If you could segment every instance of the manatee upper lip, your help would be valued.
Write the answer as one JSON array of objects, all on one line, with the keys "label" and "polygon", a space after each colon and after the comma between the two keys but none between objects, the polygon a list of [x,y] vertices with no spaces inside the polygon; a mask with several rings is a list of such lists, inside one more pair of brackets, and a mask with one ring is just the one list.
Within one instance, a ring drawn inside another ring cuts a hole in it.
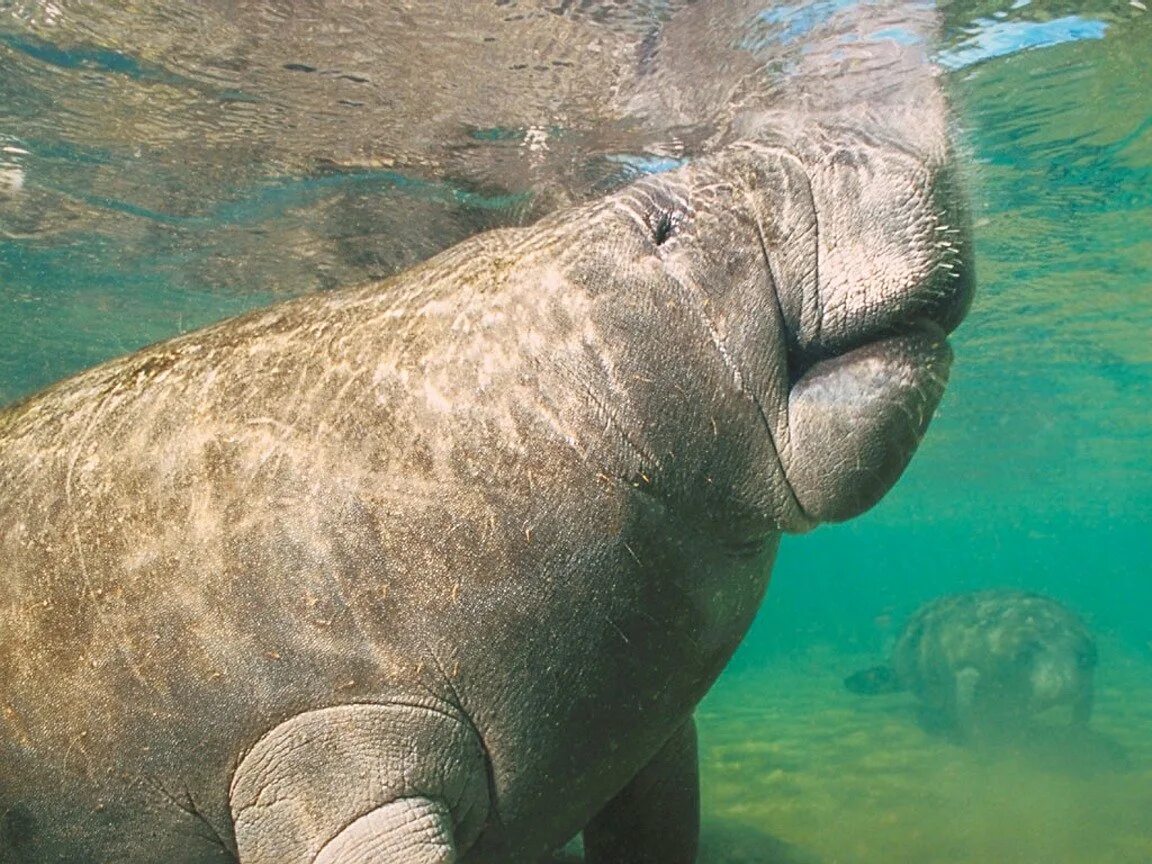
[{"label": "manatee upper lip", "polygon": [[862,328],[848,336],[826,341],[818,340],[808,345],[801,345],[798,334],[786,323],[789,345],[788,355],[791,379],[795,382],[810,368],[818,362],[847,354],[852,351],[893,337],[926,335],[944,343],[965,318],[973,300],[975,284],[970,261],[966,257],[961,259],[954,276],[950,270],[946,278],[938,278],[926,298],[920,302],[903,317],[879,327]]},{"label": "manatee upper lip", "polygon": [[[975,293],[975,276],[972,264],[970,216],[964,195],[948,163],[910,151],[894,142],[840,132],[830,138],[826,148],[784,148],[785,173],[806,207],[783,210],[787,219],[786,233],[808,247],[792,254],[773,253],[771,245],[764,244],[764,257],[778,289],[777,300],[789,341],[789,355],[799,369],[886,338],[939,330],[944,336],[953,332],[965,318]],[[846,169],[840,162],[846,153],[853,156]],[[798,262],[806,263],[813,275],[806,275]],[[866,158],[854,158],[859,147]]]}]

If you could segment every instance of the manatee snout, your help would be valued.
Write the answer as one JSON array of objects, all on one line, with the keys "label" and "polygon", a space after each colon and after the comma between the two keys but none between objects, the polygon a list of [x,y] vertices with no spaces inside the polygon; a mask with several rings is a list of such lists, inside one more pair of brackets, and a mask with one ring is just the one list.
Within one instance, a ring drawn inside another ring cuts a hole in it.
[{"label": "manatee snout", "polygon": [[921,153],[857,132],[823,132],[808,148],[815,151],[805,159],[816,222],[816,278],[798,287],[806,295],[790,301],[794,314],[789,316],[799,363],[805,366],[884,338],[926,329],[950,333],[963,321],[975,291],[967,208],[948,159],[939,154]]},{"label": "manatee snout", "polygon": [[865,512],[891,488],[909,462],[943,394],[953,357],[946,336],[959,325],[971,303],[974,283],[968,227],[960,195],[942,154],[918,153],[860,133],[824,129],[801,137],[794,148],[813,216],[794,234],[813,236],[808,273],[795,266],[778,286],[781,312],[789,343],[788,445],[782,451],[782,462],[797,505],[810,522],[841,521]]}]

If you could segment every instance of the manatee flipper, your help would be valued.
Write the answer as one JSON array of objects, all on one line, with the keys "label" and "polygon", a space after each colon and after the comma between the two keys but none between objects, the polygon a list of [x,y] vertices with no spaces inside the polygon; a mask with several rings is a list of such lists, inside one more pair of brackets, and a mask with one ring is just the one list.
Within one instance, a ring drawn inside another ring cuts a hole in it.
[{"label": "manatee flipper", "polygon": [[450,864],[474,842],[488,814],[488,789],[485,754],[470,724],[446,706],[390,703],[345,705],[305,712],[282,723],[263,736],[240,762],[231,784],[230,801],[240,864]]},{"label": "manatee flipper", "polygon": [[975,732],[976,716],[975,708],[976,692],[979,683],[980,675],[979,671],[971,667],[967,667],[958,671],[955,676],[953,700],[953,717],[956,730],[962,737],[969,737]]},{"label": "manatee flipper", "polygon": [[387,862],[401,862],[413,864],[454,864],[457,858],[450,811],[444,804],[424,798],[407,798],[393,801],[359,818],[325,845],[315,859],[314,864],[383,864]]},{"label": "manatee flipper", "polygon": [[699,828],[699,791],[696,728],[690,718],[669,740],[650,762],[610,801],[584,829],[583,838],[586,864],[692,864],[696,858]]}]

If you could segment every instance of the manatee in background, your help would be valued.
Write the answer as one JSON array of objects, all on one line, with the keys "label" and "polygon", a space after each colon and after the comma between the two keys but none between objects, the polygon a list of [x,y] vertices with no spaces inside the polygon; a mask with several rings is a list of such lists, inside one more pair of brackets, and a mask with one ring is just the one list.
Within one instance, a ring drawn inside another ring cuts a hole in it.
[{"label": "manatee in background", "polygon": [[1074,724],[1087,724],[1092,710],[1097,652],[1095,640],[1079,616],[1056,601],[1037,594],[1010,590],[988,590],[943,597],[930,602],[913,614],[898,635],[890,665],[863,670],[848,677],[844,683],[852,692],[871,695],[909,690],[922,702],[927,722],[967,736],[990,724],[1017,723],[1025,716],[1056,706],[1069,706]]},{"label": "manatee in background", "polygon": [[16,861],[113,861],[125,864],[337,864],[525,861],[581,833],[589,862],[693,860],[699,812],[693,710],[739,643],[764,594],[780,535],[855,516],[877,501],[904,470],[942,395],[951,358],[945,335],[961,321],[973,289],[963,214],[951,169],[943,102],[920,43],[865,39],[873,25],[890,32],[892,10],[868,7],[871,18],[836,17],[831,32],[857,34],[843,52],[799,51],[792,75],[806,85],[788,96],[734,91],[728,131],[681,167],[549,214],[532,226],[482,233],[385,282],[300,298],[159,344],[64,381],[0,414],[0,859]]}]

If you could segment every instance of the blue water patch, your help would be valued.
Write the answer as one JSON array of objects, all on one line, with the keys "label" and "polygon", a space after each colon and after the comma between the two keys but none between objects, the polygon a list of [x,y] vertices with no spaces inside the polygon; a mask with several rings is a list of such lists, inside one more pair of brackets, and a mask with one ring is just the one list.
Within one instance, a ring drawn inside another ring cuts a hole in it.
[{"label": "blue water patch", "polygon": [[668,172],[683,166],[687,160],[683,159],[642,154],[612,154],[605,157],[607,161],[623,165],[632,175],[650,175]]},{"label": "blue water patch", "polygon": [[816,2],[805,2],[788,5],[774,6],[757,14],[757,20],[780,28],[776,38],[781,43],[793,42],[801,39],[834,14],[858,4],[858,0],[816,0]]},{"label": "blue water patch", "polygon": [[214,224],[260,221],[272,214],[283,212],[289,207],[302,206],[310,200],[329,195],[333,190],[356,189],[367,191],[395,191],[423,200],[439,201],[477,210],[506,210],[522,205],[532,196],[528,193],[484,194],[445,183],[427,180],[391,170],[344,171],[303,178],[276,178],[265,183],[251,195],[217,208],[207,219]]},{"label": "blue water patch", "polygon": [[95,208],[145,219],[158,224],[211,229],[227,225],[257,224],[291,208],[305,206],[339,190],[394,191],[422,200],[436,201],[475,210],[496,211],[509,210],[523,205],[532,198],[530,193],[487,194],[386,170],[336,172],[322,176],[271,178],[243,195],[224,201],[207,213],[193,214],[173,214],[138,205],[133,202],[102,195],[55,188],[51,183],[40,183],[43,187],[80,200]]},{"label": "blue water patch", "polygon": [[151,81],[176,85],[189,83],[187,79],[169,72],[161,67],[145,63],[129,55],[109,49],[93,46],[79,46],[66,49],[49,42],[31,37],[0,33],[0,43],[15,51],[52,66],[68,70],[83,70],[103,72],[125,76],[134,80]]},{"label": "blue water patch", "polygon": [[69,165],[80,165],[103,166],[113,165],[115,160],[110,152],[103,149],[67,141],[38,138],[30,140],[23,145],[31,158],[62,163]]},{"label": "blue water patch", "polygon": [[513,143],[521,143],[527,131],[523,128],[495,127],[488,128],[474,128],[469,131],[469,137],[478,141],[500,143],[504,142]]},{"label": "blue water patch", "polygon": [[924,42],[923,36],[907,28],[899,27],[890,27],[875,31],[868,34],[870,40],[889,40],[905,46],[920,44]]},{"label": "blue water patch", "polygon": [[1104,38],[1107,28],[1106,22],[1073,15],[1042,22],[994,20],[990,18],[977,19],[974,23],[977,30],[959,46],[941,52],[937,57],[939,64],[950,69],[958,69],[992,58],[1016,53],[1032,48],[1045,47],[1075,41]]},{"label": "blue water patch", "polygon": [[[867,29],[871,21],[866,10],[873,6],[882,7],[873,0],[804,0],[772,7],[757,13],[748,28],[749,32],[740,43],[741,47],[752,52],[773,46],[801,43],[819,28],[827,26],[830,20],[852,10],[862,12],[856,31],[841,26],[838,38],[845,43],[862,41],[873,42],[887,40],[903,45],[919,45],[925,41],[924,35],[912,28],[895,24],[875,30]],[[909,8],[931,7],[931,3],[926,3],[921,0],[909,0]]]}]

